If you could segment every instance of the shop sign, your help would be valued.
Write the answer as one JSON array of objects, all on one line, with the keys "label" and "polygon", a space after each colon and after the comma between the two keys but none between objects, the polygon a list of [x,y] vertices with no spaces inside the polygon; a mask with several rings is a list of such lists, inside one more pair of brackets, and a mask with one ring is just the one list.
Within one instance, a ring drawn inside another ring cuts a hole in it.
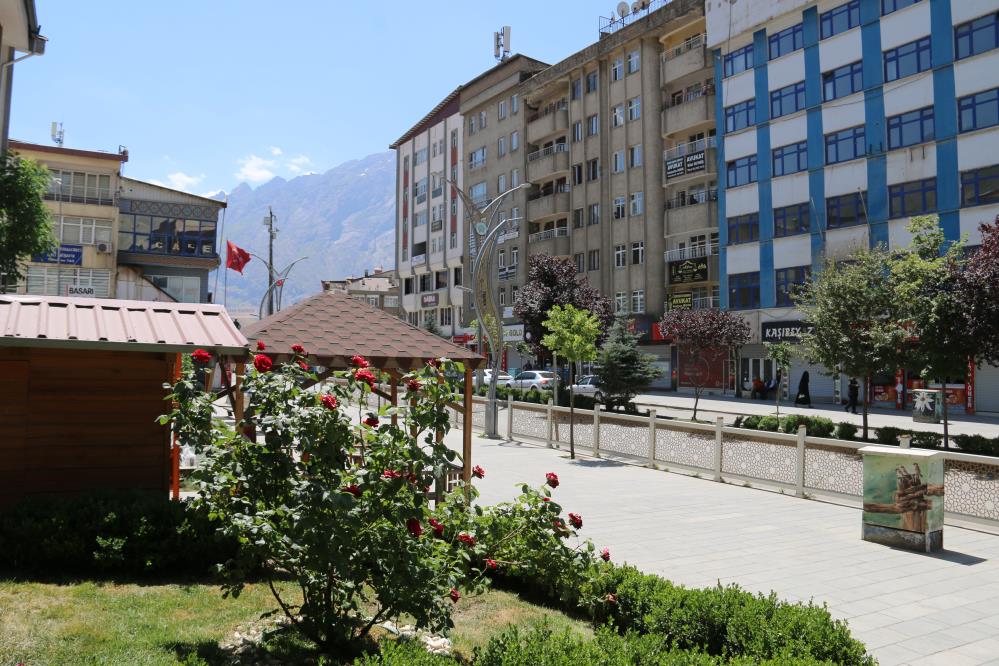
[{"label": "shop sign", "polygon": [[439,295],[436,293],[432,293],[430,294],[423,294],[421,297],[421,307],[436,307],[439,302]]},{"label": "shop sign", "polygon": [[506,319],[514,317],[513,310],[513,306],[504,306],[502,313],[502,318]]},{"label": "shop sign", "polygon": [[796,321],[770,322],[765,322],[761,323],[761,341],[766,342],[789,342],[794,343],[799,342],[804,334],[810,333],[815,327],[802,321],[798,320]]},{"label": "shop sign", "polygon": [[678,157],[666,161],[665,168],[666,166],[666,178],[668,179],[677,177],[683,175],[685,172],[684,157]]},{"label": "shop sign", "polygon": [[695,153],[690,154],[685,157],[684,167],[686,173],[691,173],[703,171],[705,167],[705,154],[703,150]]},{"label": "shop sign", "polygon": [[673,293],[669,295],[669,310],[679,310],[692,309],[692,292],[684,292],[680,293]]},{"label": "shop sign", "polygon": [[503,342],[520,342],[524,340],[524,324],[517,324],[515,325],[507,325],[503,326]]},{"label": "shop sign", "polygon": [[82,245],[64,245],[59,246],[58,250],[54,252],[43,254],[37,254],[32,256],[32,261],[39,263],[53,263],[65,265],[82,265]]},{"label": "shop sign", "polygon": [[697,282],[708,280],[708,261],[707,257],[695,258],[669,262],[669,282],[672,284]]},{"label": "shop sign", "polygon": [[95,297],[97,296],[95,287],[91,286],[80,286],[70,284],[72,285],[67,285],[67,296],[86,297]]}]

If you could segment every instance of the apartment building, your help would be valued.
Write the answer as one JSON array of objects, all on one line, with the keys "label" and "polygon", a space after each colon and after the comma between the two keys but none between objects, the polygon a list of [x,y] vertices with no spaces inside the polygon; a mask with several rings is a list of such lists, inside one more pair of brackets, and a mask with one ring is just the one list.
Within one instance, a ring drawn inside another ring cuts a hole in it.
[{"label": "apartment building", "polygon": [[384,311],[393,316],[401,317],[402,313],[399,306],[399,283],[394,271],[384,271],[379,267],[371,272],[366,270],[363,277],[350,277],[338,280],[322,280],[322,291],[337,291],[344,293],[357,300]]},{"label": "apartment building", "polygon": [[14,64],[30,56],[43,54],[47,40],[40,33],[34,0],[13,0],[0,3],[0,154],[8,149],[8,135],[13,84]]},{"label": "apartment building", "polygon": [[[853,247],[881,243],[899,247],[908,244],[907,221],[913,215],[936,213],[948,240],[966,236],[971,246],[979,240],[977,226],[999,214],[999,0],[736,0],[707,3],[707,37],[715,65],[719,184],[721,306],[744,313],[753,326],[754,343],[744,350],[737,376],[745,388],[754,376],[768,377],[772,372],[761,343],[768,340],[794,340],[801,332],[801,314],[792,307],[791,290],[820,268],[825,258],[845,256]],[[952,405],[999,412],[999,369],[987,368],[949,379],[945,387]],[[904,407],[909,389],[921,381],[913,370],[901,368],[894,375],[871,378],[875,405]],[[812,399],[838,399],[848,378],[799,363],[791,369],[792,392],[805,369],[810,371]]]},{"label": "apartment building", "polygon": [[59,296],[74,295],[106,298],[116,295],[117,257],[113,248],[118,230],[118,199],[121,165],[128,160],[128,151],[114,153],[66,148],[28,143],[11,140],[8,147],[19,155],[44,164],[51,173],[50,187],[43,198],[53,217],[53,226],[58,246],[52,253],[25,258],[25,279],[18,287],[18,293],[55,295]]},{"label": "apartment building", "polygon": [[463,120],[459,109],[461,87],[454,90],[417,123],[391,145],[397,155],[396,216],[396,267],[401,286],[401,312],[413,326],[422,326],[432,317],[444,335],[453,336],[460,330],[464,304],[463,292],[465,235],[464,208],[456,190],[464,186],[464,173],[461,167],[463,150]]}]

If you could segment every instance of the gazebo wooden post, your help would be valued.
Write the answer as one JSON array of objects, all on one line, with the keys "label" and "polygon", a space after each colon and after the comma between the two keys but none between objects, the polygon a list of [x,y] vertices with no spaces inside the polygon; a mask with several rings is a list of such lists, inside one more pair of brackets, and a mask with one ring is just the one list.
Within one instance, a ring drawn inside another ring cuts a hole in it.
[{"label": "gazebo wooden post", "polygon": [[471,464],[472,444],[472,393],[473,389],[472,382],[472,371],[470,363],[465,364],[465,375],[463,401],[464,412],[463,417],[463,468],[462,475],[465,491],[466,501],[470,501]]},{"label": "gazebo wooden post", "polygon": [[246,434],[241,424],[244,417],[244,398],[242,390],[242,381],[245,371],[245,363],[240,361],[235,364],[235,376],[233,379],[233,385],[234,411],[233,415],[237,431],[242,434]]}]

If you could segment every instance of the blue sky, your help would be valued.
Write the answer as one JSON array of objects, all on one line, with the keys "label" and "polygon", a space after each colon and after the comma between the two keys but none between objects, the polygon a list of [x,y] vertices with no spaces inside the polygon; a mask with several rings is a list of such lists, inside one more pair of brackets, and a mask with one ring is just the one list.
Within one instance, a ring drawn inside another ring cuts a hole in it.
[{"label": "blue sky", "polygon": [[332,0],[101,0],[98,4],[68,0],[35,0],[42,31],[49,39],[46,55],[16,64],[11,129],[12,138],[48,144],[51,120],[64,122],[66,147],[114,151],[122,144],[131,152],[124,174],[201,194],[231,188],[243,180],[256,186],[276,175],[289,178],[383,150],[454,87],[493,65],[492,32],[504,24],[512,26],[512,50],[553,63],[597,40],[598,16],[611,14],[613,0],[402,1]]}]

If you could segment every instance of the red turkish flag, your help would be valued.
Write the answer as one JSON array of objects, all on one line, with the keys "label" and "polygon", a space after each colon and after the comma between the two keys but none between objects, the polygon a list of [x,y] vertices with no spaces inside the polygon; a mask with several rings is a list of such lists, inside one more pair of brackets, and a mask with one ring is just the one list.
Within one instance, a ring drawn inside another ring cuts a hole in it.
[{"label": "red turkish flag", "polygon": [[227,241],[227,254],[226,267],[234,270],[242,274],[244,266],[252,259],[248,252],[237,246],[230,241]]}]

